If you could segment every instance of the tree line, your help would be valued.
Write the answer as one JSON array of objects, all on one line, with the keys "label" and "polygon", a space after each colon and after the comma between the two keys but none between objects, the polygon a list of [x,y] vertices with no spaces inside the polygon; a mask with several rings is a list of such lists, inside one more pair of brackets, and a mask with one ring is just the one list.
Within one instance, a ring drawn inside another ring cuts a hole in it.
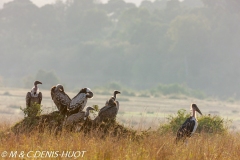
[{"label": "tree line", "polygon": [[1,50],[0,69],[0,75],[5,85],[16,86],[27,81],[29,76],[35,77],[42,70],[54,72],[60,82],[64,83],[70,88],[85,86],[99,86],[114,81],[136,89],[143,89],[152,88],[160,84],[183,84],[193,89],[201,90],[210,95],[219,96],[232,96],[239,97],[240,93],[238,85],[240,81],[239,60],[240,42],[240,2],[236,0],[186,0],[182,2],[175,0],[167,0],[143,1],[140,6],[120,0],[110,0],[106,5],[96,0],[67,0],[65,4],[61,0],[57,0],[55,4],[49,4],[39,8],[29,0],[15,0],[4,5],[0,12],[0,46]]}]

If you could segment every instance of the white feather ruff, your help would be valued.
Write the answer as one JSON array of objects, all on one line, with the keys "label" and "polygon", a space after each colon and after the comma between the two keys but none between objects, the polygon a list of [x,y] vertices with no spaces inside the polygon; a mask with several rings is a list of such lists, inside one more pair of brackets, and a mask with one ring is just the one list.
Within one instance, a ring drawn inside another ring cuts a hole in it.
[{"label": "white feather ruff", "polygon": [[194,134],[198,126],[198,123],[195,117],[191,117],[193,118],[191,120],[195,121],[195,125],[193,130],[191,134],[192,136],[193,132]]},{"label": "white feather ruff", "polygon": [[31,91],[31,96],[34,97],[38,97],[39,91],[39,90],[38,88],[35,95],[34,92],[34,86]]}]

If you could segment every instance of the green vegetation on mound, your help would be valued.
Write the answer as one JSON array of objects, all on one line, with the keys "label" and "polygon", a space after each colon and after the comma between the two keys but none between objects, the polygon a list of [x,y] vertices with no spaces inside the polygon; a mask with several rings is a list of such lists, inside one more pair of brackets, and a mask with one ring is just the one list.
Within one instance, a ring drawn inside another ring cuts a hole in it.
[{"label": "green vegetation on mound", "polygon": [[41,106],[40,104],[34,103],[36,104],[32,104],[31,107],[21,108],[20,106],[20,110],[22,110],[25,116],[31,117],[35,117],[40,115],[42,111]]}]

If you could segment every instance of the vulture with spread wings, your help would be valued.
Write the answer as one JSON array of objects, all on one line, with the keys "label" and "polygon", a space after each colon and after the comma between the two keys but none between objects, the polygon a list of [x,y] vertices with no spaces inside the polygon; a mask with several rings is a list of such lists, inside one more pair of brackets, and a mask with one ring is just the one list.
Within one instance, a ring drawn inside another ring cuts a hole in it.
[{"label": "vulture with spread wings", "polygon": [[70,116],[71,115],[82,111],[86,105],[88,98],[92,98],[93,96],[93,92],[88,88],[84,88],[82,89],[81,89],[77,95],[71,100],[70,104],[67,109],[68,111],[68,116]]}]

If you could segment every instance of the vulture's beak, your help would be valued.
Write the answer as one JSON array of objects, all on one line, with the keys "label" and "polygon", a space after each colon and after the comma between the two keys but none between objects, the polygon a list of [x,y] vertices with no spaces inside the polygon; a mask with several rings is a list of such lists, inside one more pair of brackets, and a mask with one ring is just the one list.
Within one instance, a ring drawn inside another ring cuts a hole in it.
[{"label": "vulture's beak", "polygon": [[117,94],[121,94],[121,92],[119,91],[114,91],[115,96]]},{"label": "vulture's beak", "polygon": [[115,92],[114,90],[114,97],[113,95],[115,101],[116,98],[116,95],[121,93],[121,92],[116,90]]},{"label": "vulture's beak", "polygon": [[95,110],[95,109],[91,107],[87,107],[88,110]]},{"label": "vulture's beak", "polygon": [[41,84],[43,83],[39,81],[35,81],[34,84],[35,85]]}]

